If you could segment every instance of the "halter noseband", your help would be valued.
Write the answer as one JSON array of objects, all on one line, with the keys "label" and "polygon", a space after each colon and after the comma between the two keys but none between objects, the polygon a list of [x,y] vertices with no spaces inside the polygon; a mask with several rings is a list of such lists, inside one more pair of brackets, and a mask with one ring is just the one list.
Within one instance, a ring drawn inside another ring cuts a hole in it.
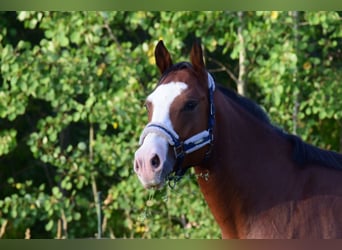
[{"label": "halter noseband", "polygon": [[[215,83],[211,75],[208,73],[209,106],[210,104],[209,110],[208,129],[198,133],[187,139],[181,142],[177,133],[165,127],[163,124],[159,123],[152,122],[146,125],[140,137],[139,144],[141,146],[146,136],[150,133],[154,133],[166,139],[171,147],[173,147],[174,152],[176,160],[175,171],[175,181],[179,180],[185,173],[188,168],[181,169],[181,165],[186,155],[191,153],[203,147],[208,144],[212,145],[213,141],[213,129],[215,121],[215,110],[213,98],[213,94],[215,90]],[[210,155],[211,149],[206,153],[206,158]]]}]

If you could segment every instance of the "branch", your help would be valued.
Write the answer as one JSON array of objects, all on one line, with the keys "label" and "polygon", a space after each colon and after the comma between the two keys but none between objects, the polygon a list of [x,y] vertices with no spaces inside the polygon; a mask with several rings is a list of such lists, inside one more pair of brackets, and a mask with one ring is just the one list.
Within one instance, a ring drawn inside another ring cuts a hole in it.
[{"label": "branch", "polygon": [[8,221],[9,220],[5,219],[2,224],[0,230],[0,238],[2,238],[6,231],[6,227],[8,223]]},{"label": "branch", "polygon": [[[103,17],[102,15],[98,14],[98,16],[102,17],[103,20],[104,18],[104,22],[103,27],[108,33],[111,40],[115,43],[117,47],[120,52],[124,52],[123,48],[122,48],[121,44],[118,39],[114,34],[112,28],[111,28],[107,19],[108,18]],[[128,61],[129,63],[133,63],[133,61],[129,56]]]},{"label": "branch", "polygon": [[105,28],[106,29],[108,33],[110,38],[116,43],[120,51],[122,51],[122,48],[120,43],[117,38],[114,34],[111,28],[110,28],[108,20],[104,16],[99,13],[98,12],[98,16],[101,17],[104,21],[103,28]]},{"label": "branch", "polygon": [[222,71],[226,72],[231,79],[237,84],[238,83],[238,79],[237,78],[234,74],[229,68],[219,61],[211,57],[208,57],[208,61],[210,61],[218,65],[219,67],[220,65],[220,68],[212,70],[208,70],[212,72],[217,72]]}]

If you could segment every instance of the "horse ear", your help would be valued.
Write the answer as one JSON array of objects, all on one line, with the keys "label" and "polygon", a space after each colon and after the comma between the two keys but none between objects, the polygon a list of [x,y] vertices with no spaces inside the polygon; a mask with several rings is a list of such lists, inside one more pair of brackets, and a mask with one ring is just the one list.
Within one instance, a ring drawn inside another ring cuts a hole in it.
[{"label": "horse ear", "polygon": [[205,71],[205,66],[203,58],[203,54],[200,41],[198,40],[196,41],[195,41],[192,47],[190,54],[190,60],[196,72],[201,74],[205,74],[206,70]]},{"label": "horse ear", "polygon": [[158,67],[161,74],[163,74],[167,68],[168,69],[173,64],[171,58],[171,57],[162,40],[160,40],[157,45],[155,49],[155,57],[156,63]]}]

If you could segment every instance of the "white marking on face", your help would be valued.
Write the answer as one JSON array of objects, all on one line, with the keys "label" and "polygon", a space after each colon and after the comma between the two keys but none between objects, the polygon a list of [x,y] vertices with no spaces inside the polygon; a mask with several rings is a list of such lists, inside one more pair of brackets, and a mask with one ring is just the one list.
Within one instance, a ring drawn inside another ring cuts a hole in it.
[{"label": "white marking on face", "polygon": [[169,129],[173,131],[173,127],[170,118],[170,107],[174,100],[178,96],[186,89],[187,89],[188,85],[183,82],[171,82],[169,83],[160,85],[148,96],[147,100],[152,103],[153,107],[153,114],[151,120],[153,122],[161,123]]},{"label": "white marking on face", "polygon": [[[145,138],[142,144],[135,154],[135,168],[140,180],[145,187],[161,187],[164,183],[166,177],[172,170],[175,159],[168,157],[169,147],[167,140],[156,133],[150,132]],[[169,83],[160,85],[147,97],[147,101],[151,102],[153,106],[153,114],[150,122],[159,123],[163,124],[169,131],[174,131],[170,118],[170,108],[175,99],[189,86],[183,82],[171,82]],[[154,168],[151,164],[151,160],[156,154],[159,158],[160,162],[160,167]]]}]

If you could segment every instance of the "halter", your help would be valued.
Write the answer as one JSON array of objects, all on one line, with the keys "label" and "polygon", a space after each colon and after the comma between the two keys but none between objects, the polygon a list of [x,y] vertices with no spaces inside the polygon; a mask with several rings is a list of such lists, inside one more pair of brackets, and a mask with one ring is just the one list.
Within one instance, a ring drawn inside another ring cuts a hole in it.
[{"label": "halter", "polygon": [[[213,141],[213,129],[215,121],[215,110],[213,98],[213,94],[215,90],[215,83],[211,75],[208,72],[208,84],[209,98],[208,96],[210,106],[209,110],[208,129],[198,133],[187,139],[181,142],[177,133],[172,130],[170,130],[160,123],[154,123],[152,122],[146,125],[140,137],[139,144],[141,146],[146,136],[150,133],[154,133],[166,139],[169,144],[173,148],[176,160],[175,171],[175,176],[169,177],[169,181],[171,179],[177,181],[184,175],[188,168],[181,169],[181,165],[186,155],[191,153],[203,147],[208,144],[212,145]],[[205,160],[210,155],[211,150],[210,148],[206,155]]]}]

